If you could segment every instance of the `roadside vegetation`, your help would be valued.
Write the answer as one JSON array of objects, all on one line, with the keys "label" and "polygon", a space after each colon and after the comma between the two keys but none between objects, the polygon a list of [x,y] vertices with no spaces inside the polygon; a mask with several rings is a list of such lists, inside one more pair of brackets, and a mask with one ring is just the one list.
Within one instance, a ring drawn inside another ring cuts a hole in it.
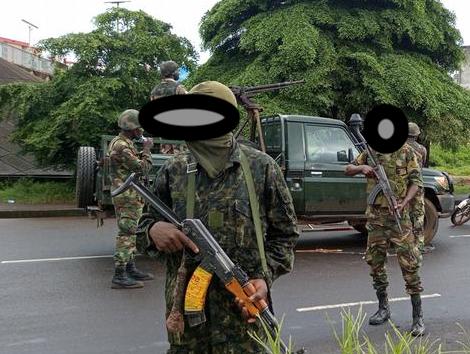
[{"label": "roadside vegetation", "polygon": [[[374,343],[363,330],[363,326],[366,319],[366,316],[361,307],[356,314],[352,313],[350,309],[343,309],[341,316],[341,326],[340,331],[332,324],[332,330],[338,349],[338,353],[345,354],[458,354],[470,354],[470,333],[465,330],[461,325],[456,324],[460,331],[462,339],[457,341],[453,346],[457,348],[447,352],[439,339],[432,340],[429,336],[420,337],[412,337],[410,333],[400,330],[391,323],[392,330],[384,333],[384,341],[382,344]],[[268,354],[282,354],[280,346],[280,337],[278,334],[274,339],[270,334],[265,325],[264,327],[267,338],[266,342],[262,340],[255,334],[250,334],[252,338],[266,349]],[[300,348],[292,349],[296,346],[291,342],[289,337],[289,349],[287,354],[294,354],[303,352]]]},{"label": "roadside vegetation", "polygon": [[35,181],[31,179],[19,179],[21,180],[14,181],[0,182],[0,203],[43,204],[65,204],[74,203],[75,193],[74,189],[75,189],[74,181]]},{"label": "roadside vegetation", "polygon": [[469,144],[460,146],[456,151],[448,150],[444,149],[439,145],[432,145],[430,155],[430,167],[437,169],[444,170],[449,173],[453,176],[470,176],[470,142]]},{"label": "roadside vegetation", "polygon": [[440,145],[432,145],[430,155],[430,167],[436,169],[448,172],[453,177],[455,189],[454,194],[457,195],[466,195],[470,194],[470,144],[460,146],[456,151],[443,149]]}]

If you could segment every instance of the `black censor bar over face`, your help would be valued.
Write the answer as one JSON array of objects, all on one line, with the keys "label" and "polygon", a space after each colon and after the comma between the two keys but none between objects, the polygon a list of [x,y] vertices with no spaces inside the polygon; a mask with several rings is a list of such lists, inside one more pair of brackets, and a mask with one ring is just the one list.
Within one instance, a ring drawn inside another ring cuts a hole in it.
[{"label": "black censor bar over face", "polygon": [[140,111],[139,116],[139,121],[143,129],[154,137],[161,137],[166,139],[191,141],[196,140],[204,140],[219,137],[235,129],[239,122],[240,118],[238,110],[231,104],[224,100],[207,95],[197,94],[189,94],[187,95],[178,95],[163,97],[145,104]]},{"label": "black censor bar over face", "polygon": [[387,154],[392,153],[400,149],[405,143],[408,137],[408,119],[402,110],[395,106],[388,104],[383,104],[373,107],[372,109],[366,116],[364,123],[363,135],[371,148],[377,152]]}]

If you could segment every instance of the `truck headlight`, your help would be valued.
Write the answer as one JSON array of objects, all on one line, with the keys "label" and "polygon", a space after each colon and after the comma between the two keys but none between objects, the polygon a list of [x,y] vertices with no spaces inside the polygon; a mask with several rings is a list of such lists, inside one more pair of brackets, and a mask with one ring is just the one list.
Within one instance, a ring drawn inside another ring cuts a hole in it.
[{"label": "truck headlight", "polygon": [[440,176],[438,177],[434,177],[434,178],[439,185],[446,191],[450,189],[449,183],[447,178],[444,176]]}]

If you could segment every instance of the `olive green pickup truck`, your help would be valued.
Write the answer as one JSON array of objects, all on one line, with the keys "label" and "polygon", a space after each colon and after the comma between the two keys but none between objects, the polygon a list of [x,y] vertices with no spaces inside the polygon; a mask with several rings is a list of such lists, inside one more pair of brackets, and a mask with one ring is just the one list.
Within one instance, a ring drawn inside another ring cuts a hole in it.
[{"label": "olive green pickup truck", "polygon": [[[296,212],[300,222],[314,223],[347,222],[361,233],[365,233],[366,185],[366,178],[362,175],[350,177],[344,175],[345,166],[359,154],[354,138],[347,125],[338,120],[309,116],[277,115],[261,119],[262,123],[267,153],[277,161],[283,171],[294,201]],[[111,207],[108,159],[104,153],[112,137],[104,136],[98,151],[91,147],[81,147],[78,153],[77,170],[77,199],[79,207],[88,208],[90,212],[102,213]],[[430,243],[437,231],[440,217],[449,217],[454,209],[453,183],[446,173],[426,168],[423,172],[425,188],[425,243]],[[158,168],[171,156],[156,153],[152,155],[153,168],[149,175],[150,183]],[[164,143],[168,141],[156,140],[156,143]]]}]

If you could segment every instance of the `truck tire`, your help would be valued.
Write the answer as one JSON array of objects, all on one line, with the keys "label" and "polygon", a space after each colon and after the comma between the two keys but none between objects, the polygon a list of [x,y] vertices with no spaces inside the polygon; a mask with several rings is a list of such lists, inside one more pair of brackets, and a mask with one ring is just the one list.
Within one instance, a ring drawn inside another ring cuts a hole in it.
[{"label": "truck tire", "polygon": [[424,200],[425,210],[424,231],[423,229],[424,239],[425,245],[429,245],[435,236],[437,232],[439,223],[439,216],[436,208],[432,202],[426,198]]},{"label": "truck tire", "polygon": [[76,188],[76,199],[78,208],[85,208],[90,205],[93,205],[94,201],[95,174],[96,166],[96,153],[94,147],[80,147],[77,154]]}]

